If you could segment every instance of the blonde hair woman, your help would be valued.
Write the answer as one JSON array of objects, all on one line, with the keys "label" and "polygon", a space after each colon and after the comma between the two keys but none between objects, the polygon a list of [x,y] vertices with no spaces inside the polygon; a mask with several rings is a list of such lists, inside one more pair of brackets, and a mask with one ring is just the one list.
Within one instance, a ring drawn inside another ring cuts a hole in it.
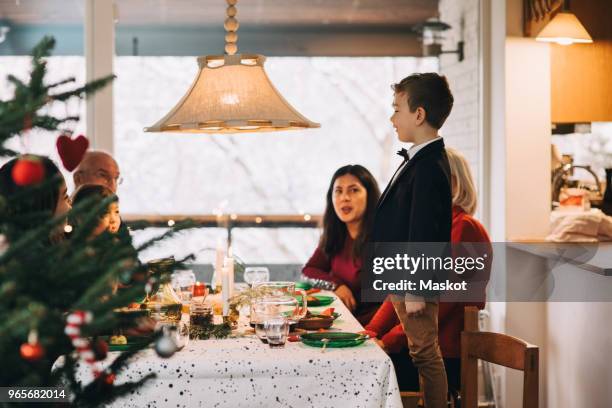
[{"label": "blonde hair woman", "polygon": [[[485,227],[477,220],[473,216],[477,208],[477,193],[468,162],[463,155],[454,149],[446,147],[446,151],[450,166],[453,210],[452,214],[451,243],[469,242],[476,243],[491,243]],[[419,380],[418,373],[407,354],[407,339],[391,303],[386,301],[378,310],[372,319],[365,327],[367,333],[388,353],[394,364],[401,391],[415,391],[419,389]],[[464,306],[475,306],[482,310],[485,305],[484,298],[486,294],[482,293],[483,302],[440,302],[438,313],[438,340],[443,358],[448,381],[449,391],[456,393],[460,388],[460,339],[464,324]]]},{"label": "blonde hair woman", "polygon": [[456,150],[452,148],[446,147],[446,151],[449,162],[451,173],[452,199],[453,206],[459,207],[467,214],[472,215],[476,212],[477,204],[477,193],[469,165],[464,156]]}]

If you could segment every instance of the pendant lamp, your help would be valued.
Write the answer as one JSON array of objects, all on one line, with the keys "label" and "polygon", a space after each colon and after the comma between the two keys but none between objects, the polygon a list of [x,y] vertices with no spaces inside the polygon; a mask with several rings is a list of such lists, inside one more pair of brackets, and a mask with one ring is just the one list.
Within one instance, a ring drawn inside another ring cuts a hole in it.
[{"label": "pendant lamp", "polygon": [[556,14],[553,18],[540,32],[536,38],[537,41],[546,42],[551,42],[563,45],[570,45],[576,43],[592,43],[593,41],[591,36],[576,16],[569,9],[569,0],[564,0],[562,10]]},{"label": "pendant lamp", "polygon": [[173,109],[155,124],[144,129],[148,132],[199,133],[229,133],[262,132],[314,128],[319,128],[320,124],[310,121],[289,104],[273,85],[264,69],[265,56],[257,54],[237,54],[237,32],[239,25],[236,17],[237,11],[236,6],[237,0],[227,0],[227,17],[224,25],[226,32],[225,55],[210,55],[197,58],[199,71],[191,87]]}]

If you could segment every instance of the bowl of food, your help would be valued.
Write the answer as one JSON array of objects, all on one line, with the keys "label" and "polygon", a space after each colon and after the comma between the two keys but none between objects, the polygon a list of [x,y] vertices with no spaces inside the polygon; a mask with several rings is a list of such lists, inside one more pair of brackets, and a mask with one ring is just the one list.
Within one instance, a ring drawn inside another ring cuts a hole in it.
[{"label": "bowl of food", "polygon": [[325,329],[330,328],[333,324],[334,320],[340,315],[334,312],[334,308],[329,308],[321,312],[314,312],[308,311],[305,317],[299,320],[298,324],[298,328],[308,330],[312,330]]}]

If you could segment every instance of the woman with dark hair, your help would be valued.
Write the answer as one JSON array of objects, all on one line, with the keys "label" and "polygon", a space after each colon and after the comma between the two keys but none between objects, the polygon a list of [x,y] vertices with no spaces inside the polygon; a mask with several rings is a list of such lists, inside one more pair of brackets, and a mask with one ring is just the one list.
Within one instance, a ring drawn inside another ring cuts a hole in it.
[{"label": "woman with dark hair", "polygon": [[361,322],[367,322],[378,305],[360,302],[360,271],[362,263],[362,256],[372,228],[375,210],[380,194],[376,180],[366,168],[360,165],[348,165],[340,168],[333,174],[326,196],[326,207],[323,219],[323,232],[318,247],[303,269],[303,276],[317,287],[333,291]]},{"label": "woman with dark hair", "polygon": [[[28,160],[36,160],[42,165],[43,179],[38,183],[31,185],[18,185],[13,179],[13,171],[20,158],[15,158],[4,164],[0,169],[0,193],[7,201],[7,215],[11,216],[20,229],[27,230],[38,226],[55,216],[63,216],[69,211],[71,207],[64,178],[59,169],[48,157],[29,155]],[[52,243],[63,239],[65,222],[55,229],[49,238]],[[30,193],[24,194],[28,189]]]}]

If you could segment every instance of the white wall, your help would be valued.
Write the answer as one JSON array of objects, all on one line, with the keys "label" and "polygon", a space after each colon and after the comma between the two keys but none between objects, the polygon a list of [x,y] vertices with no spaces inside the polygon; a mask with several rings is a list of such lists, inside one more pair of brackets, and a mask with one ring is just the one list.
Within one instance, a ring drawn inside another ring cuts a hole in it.
[{"label": "white wall", "polygon": [[475,178],[476,185],[482,190],[482,183],[480,179],[481,155],[481,114],[480,91],[481,78],[480,10],[480,0],[441,0],[439,4],[440,20],[449,24],[453,27],[444,33],[443,50],[455,50],[459,41],[463,40],[465,44],[465,59],[459,62],[457,54],[444,54],[440,56],[440,72],[446,76],[455,99],[453,109],[441,131],[447,145],[456,148],[464,154],[469,162]]},{"label": "white wall", "polygon": [[527,38],[508,38],[506,44],[506,171],[506,215],[507,219],[506,236],[508,240],[525,239],[542,239],[548,234],[550,210],[550,166],[551,132],[550,83],[550,57],[549,46]]}]

